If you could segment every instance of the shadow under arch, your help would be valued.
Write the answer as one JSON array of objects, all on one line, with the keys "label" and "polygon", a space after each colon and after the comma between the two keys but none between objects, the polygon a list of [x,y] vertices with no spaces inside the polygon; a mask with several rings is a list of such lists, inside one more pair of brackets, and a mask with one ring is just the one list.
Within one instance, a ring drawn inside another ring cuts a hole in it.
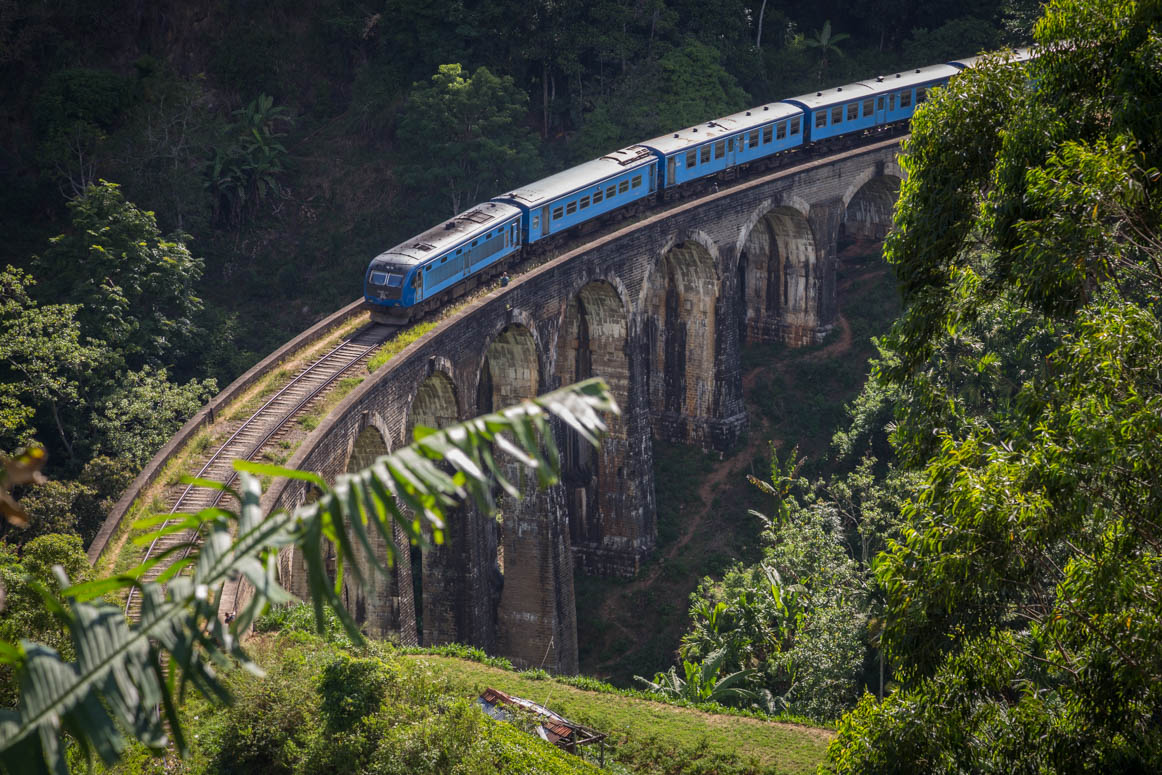
[{"label": "shadow under arch", "polygon": [[[412,568],[409,563],[401,561],[393,563],[387,576],[372,571],[364,548],[354,541],[356,555],[352,560],[368,570],[369,590],[353,580],[344,582],[342,594],[344,604],[357,623],[374,637],[396,636],[406,645],[418,645],[415,596],[413,584]],[[368,468],[376,459],[389,452],[384,435],[374,424],[367,424],[355,438],[345,470],[349,474]],[[389,556],[389,550],[383,537],[377,530],[369,529],[368,534],[370,547],[381,563],[386,563]],[[402,549],[408,545],[404,532],[397,525],[392,528],[395,546]]]},{"label": "shadow under arch", "polygon": [[699,242],[688,240],[675,245],[665,252],[647,277],[644,309],[648,354],[646,385],[655,436],[668,439],[685,440],[685,420],[691,418],[710,419],[713,415],[716,344],[716,313],[720,284],[714,256]]},{"label": "shadow under arch", "polygon": [[886,172],[868,179],[855,191],[846,204],[839,234],[840,244],[862,241],[872,242],[882,240],[892,228],[894,206],[899,194],[901,178]]},{"label": "shadow under arch", "polygon": [[772,208],[759,218],[744,239],[737,266],[741,311],[739,322],[740,339],[747,342],[783,342],[794,345],[804,343],[802,333],[805,327],[814,327],[817,316],[818,280],[815,276],[817,249],[814,233],[805,215],[794,207],[779,205]]},{"label": "shadow under arch", "polygon": [[[626,418],[622,416],[607,416],[608,430],[599,449],[595,449],[570,428],[564,428],[562,436],[562,477],[574,554],[589,573],[606,571],[601,555],[607,544],[637,543],[641,529],[635,522],[636,481],[627,480],[625,474],[628,445]],[[594,280],[585,285],[567,301],[557,339],[556,375],[558,384],[565,385],[595,376],[606,380],[619,406],[626,412],[630,404],[630,367],[628,351],[629,321],[625,303],[615,287],[605,280]]]}]

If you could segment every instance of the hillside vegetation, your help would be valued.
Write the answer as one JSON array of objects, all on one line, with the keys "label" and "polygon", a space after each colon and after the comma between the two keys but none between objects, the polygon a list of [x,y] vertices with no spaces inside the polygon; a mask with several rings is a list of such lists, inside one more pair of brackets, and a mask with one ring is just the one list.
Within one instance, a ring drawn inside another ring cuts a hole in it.
[{"label": "hillside vegetation", "polygon": [[[539,671],[516,672],[494,659],[487,664],[438,654],[403,654],[386,643],[354,648],[333,619],[325,637],[314,635],[310,609],[301,606],[259,622],[259,629],[269,631],[250,640],[251,652],[268,673],[264,679],[236,670],[227,683],[236,700],[223,712],[198,699],[187,702],[182,711],[191,743],[190,755],[180,762],[154,759],[138,748],[110,773],[176,772],[221,775],[232,773],[348,773],[432,775],[503,772],[571,775],[598,772],[680,775],[791,775],[814,772],[833,733],[810,727],[653,702],[619,693],[594,681],[564,682]],[[567,718],[607,733],[604,770],[598,769],[599,746],[584,747],[583,757],[569,755],[531,734],[531,720],[518,718],[514,726],[486,718],[472,702],[487,686],[542,703]]]}]

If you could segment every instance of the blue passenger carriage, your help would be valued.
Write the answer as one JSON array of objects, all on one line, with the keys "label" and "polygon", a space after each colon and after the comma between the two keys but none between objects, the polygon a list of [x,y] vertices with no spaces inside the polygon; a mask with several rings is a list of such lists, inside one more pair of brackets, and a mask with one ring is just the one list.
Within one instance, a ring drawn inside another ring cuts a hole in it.
[{"label": "blue passenger carriage", "polygon": [[647,198],[657,191],[656,158],[649,150],[641,146],[630,146],[514,190],[493,200],[517,207],[524,213],[524,242],[530,244],[611,211]]},{"label": "blue passenger carriage", "polygon": [[[478,205],[380,254],[371,261],[364,281],[364,299],[376,318],[384,322],[400,322],[407,319],[413,307],[427,308],[439,296],[461,280],[499,271],[499,262],[519,249],[522,238],[520,224],[521,210],[501,202],[486,202]],[[471,285],[466,285],[457,290],[465,290]]]},{"label": "blue passenger carriage", "polygon": [[662,188],[667,191],[686,183],[732,170],[796,147],[802,143],[802,110],[782,102],[757,107],[646,141],[641,144],[654,152],[659,159],[662,178]]},{"label": "blue passenger carriage", "polygon": [[814,143],[840,136],[858,136],[870,130],[911,118],[917,104],[924,101],[929,89],[946,83],[959,69],[950,65],[937,65],[888,76],[879,76],[875,80],[858,82],[789,99],[785,101],[804,109],[808,141]]}]

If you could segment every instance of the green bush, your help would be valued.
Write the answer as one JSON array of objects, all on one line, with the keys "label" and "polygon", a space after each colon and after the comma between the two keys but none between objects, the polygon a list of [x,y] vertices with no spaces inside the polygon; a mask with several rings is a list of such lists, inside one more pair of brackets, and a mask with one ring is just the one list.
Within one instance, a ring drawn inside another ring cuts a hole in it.
[{"label": "green bush", "polygon": [[356,726],[366,717],[373,715],[382,705],[388,691],[388,676],[383,662],[377,659],[355,658],[342,654],[325,666],[320,677],[318,690],[322,700],[321,712],[328,731],[342,731]]}]

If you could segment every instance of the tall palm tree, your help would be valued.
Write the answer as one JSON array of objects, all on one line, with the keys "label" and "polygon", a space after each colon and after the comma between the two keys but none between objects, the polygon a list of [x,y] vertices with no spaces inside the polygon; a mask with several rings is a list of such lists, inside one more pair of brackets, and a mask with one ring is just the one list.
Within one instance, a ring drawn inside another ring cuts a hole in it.
[{"label": "tall palm tree", "polygon": [[822,83],[828,61],[829,55],[833,53],[837,56],[843,56],[843,52],[838,48],[837,44],[849,38],[849,34],[845,33],[832,34],[830,21],[826,20],[821,31],[816,32],[814,37],[805,39],[804,42],[808,47],[820,49],[820,58],[818,74],[818,81]]}]

